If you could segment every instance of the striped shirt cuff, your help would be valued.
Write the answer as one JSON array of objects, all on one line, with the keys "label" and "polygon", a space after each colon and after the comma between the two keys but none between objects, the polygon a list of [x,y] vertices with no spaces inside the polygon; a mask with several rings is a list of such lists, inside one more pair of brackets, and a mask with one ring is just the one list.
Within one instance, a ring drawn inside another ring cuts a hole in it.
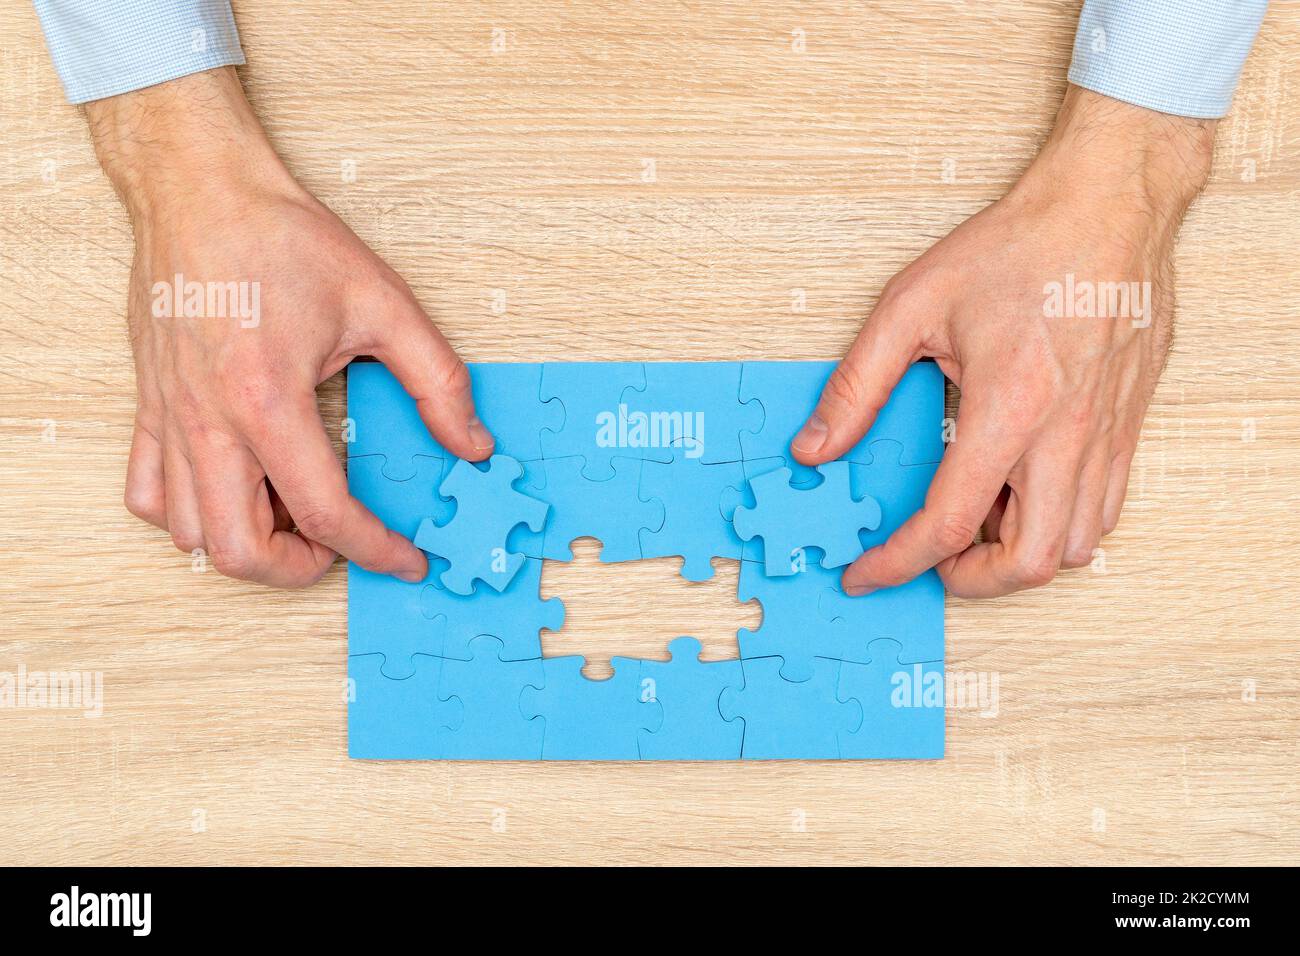
[{"label": "striped shirt cuff", "polygon": [[76,104],[129,92],[207,69],[245,63],[229,0],[34,0],[53,62],[69,102]]},{"label": "striped shirt cuff", "polygon": [[1166,113],[1199,118],[1220,118],[1228,112],[1241,70],[1267,6],[1267,0],[1086,0],[1080,17],[1069,76],[1071,83],[1120,100]]}]

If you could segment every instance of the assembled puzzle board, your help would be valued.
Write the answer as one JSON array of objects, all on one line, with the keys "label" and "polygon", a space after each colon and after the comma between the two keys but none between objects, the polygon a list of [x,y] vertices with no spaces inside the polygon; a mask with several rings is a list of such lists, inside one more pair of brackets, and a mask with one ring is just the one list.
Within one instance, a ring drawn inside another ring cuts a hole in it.
[{"label": "assembled puzzle board", "polygon": [[[840,460],[811,470],[789,457],[788,443],[814,407],[833,362],[471,364],[476,409],[498,441],[492,460],[477,465],[454,458],[429,435],[412,400],[382,364],[354,363],[348,372],[349,482],[352,494],[429,554],[429,575],[417,585],[349,566],[349,750],[352,757],[382,759],[639,760],[938,758],[943,754],[943,696],[921,693],[941,680],[944,650],[942,585],[933,571],[899,587],[852,599],[840,588],[840,573],[864,548],[880,543],[919,507],[942,453],[943,377],[933,363],[917,363],[902,379],[868,435]],[[570,541],[585,536],[600,538],[602,562],[680,555],[687,580],[707,580],[715,557],[740,560],[739,598],[762,604],[762,627],[738,632],[739,659],[702,663],[697,640],[683,635],[670,642],[670,660],[613,659],[614,676],[597,682],[581,675],[582,656],[543,658],[539,631],[563,627],[563,599],[539,596],[542,562],[571,560]]]}]

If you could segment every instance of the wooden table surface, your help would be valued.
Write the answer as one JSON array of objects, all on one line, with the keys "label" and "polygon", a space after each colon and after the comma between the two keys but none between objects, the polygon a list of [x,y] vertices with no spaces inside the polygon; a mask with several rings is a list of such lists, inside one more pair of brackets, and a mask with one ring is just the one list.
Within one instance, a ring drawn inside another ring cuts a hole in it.
[{"label": "wooden table surface", "polygon": [[[1220,136],[1212,183],[1186,222],[1178,254],[1178,340],[1146,426],[1125,514],[1099,565],[1002,601],[948,603],[948,669],[998,677],[998,712],[950,711],[943,762],[710,764],[477,764],[352,762],[345,756],[345,569],[306,592],[278,593],[204,573],[120,504],[135,398],[122,316],[132,243],[125,216],[95,163],[80,111],[64,103],[30,4],[0,9],[0,327],[5,355],[0,380],[0,671],[102,671],[104,712],[0,708],[0,863],[706,862],[1232,864],[1300,861],[1296,564],[1300,475],[1300,4],[1273,3]],[[250,96],[293,171],[404,276],[467,360],[837,358],[890,274],[1008,187],[1044,137],[1064,88],[1077,0],[680,3],[237,3]],[[658,653],[697,622],[721,641],[756,614],[735,604],[733,567],[713,590],[693,591],[666,567],[599,567],[548,569],[547,588],[573,596],[564,644],[600,655]],[[327,422],[342,419],[340,380],[321,389]]]}]

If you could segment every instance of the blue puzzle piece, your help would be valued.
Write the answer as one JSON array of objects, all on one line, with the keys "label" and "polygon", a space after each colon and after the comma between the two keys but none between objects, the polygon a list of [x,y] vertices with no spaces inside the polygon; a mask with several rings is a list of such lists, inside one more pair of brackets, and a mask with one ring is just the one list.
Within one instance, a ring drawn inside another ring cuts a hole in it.
[{"label": "blue puzzle piece", "polygon": [[733,519],[734,529],[742,540],[763,537],[766,573],[773,576],[795,574],[803,549],[817,546],[823,553],[823,567],[846,566],[862,552],[858,530],[877,528],[881,519],[881,506],[870,496],[856,501],[850,492],[849,463],[839,461],[820,465],[817,470],[823,477],[822,483],[809,489],[790,486],[791,472],[786,468],[759,476],[750,483],[756,505],[735,508]]},{"label": "blue puzzle piece", "polygon": [[725,687],[742,685],[743,676],[739,659],[704,663],[699,660],[701,643],[693,637],[678,637],[669,644],[670,661],[641,660],[640,665],[641,698],[660,702],[663,709],[663,723],[656,732],[640,732],[640,757],[647,760],[693,760],[738,759],[741,754],[743,724],[739,721],[724,721],[719,710],[719,698]]},{"label": "blue puzzle piece", "polygon": [[844,624],[846,631],[838,633],[843,639],[817,653],[844,661],[867,662],[870,658],[867,648],[870,642],[879,638],[893,638],[902,644],[904,662],[941,660],[944,653],[944,587],[936,571],[930,569],[911,581],[899,586],[878,590],[860,597],[850,597],[838,586],[823,590],[818,605],[819,617]]},{"label": "blue puzzle piece", "polygon": [[347,367],[347,399],[348,417],[356,429],[346,449],[349,458],[379,455],[384,457],[383,475],[391,480],[400,481],[415,477],[417,470],[415,459],[422,457],[443,459],[451,456],[431,435],[421,419],[415,402],[385,366],[377,363],[354,362]]},{"label": "blue puzzle piece", "polygon": [[368,571],[350,563],[348,567],[349,653],[353,655],[377,655],[383,660],[382,670],[385,677],[396,680],[409,678],[414,671],[414,655],[442,655],[446,618],[425,616],[421,594],[426,584],[404,582],[392,576]]},{"label": "blue puzzle piece", "polygon": [[613,459],[617,457],[639,459],[667,460],[668,456],[660,450],[642,445],[633,446],[634,437],[630,430],[623,401],[628,389],[640,391],[645,389],[645,368],[643,363],[548,363],[543,366],[540,402],[558,399],[564,410],[564,421],[559,430],[542,429],[540,434],[543,457],[550,459],[581,457],[584,461],[583,476],[594,481],[603,481],[614,477]]},{"label": "blue puzzle piece", "polygon": [[613,658],[614,676],[604,681],[592,681],[582,675],[583,656],[548,658],[542,662],[545,674],[544,687],[526,686],[519,699],[520,712],[525,718],[545,720],[542,760],[639,760],[638,731],[656,731],[662,722],[662,706],[656,701],[643,701],[640,696],[639,661]]},{"label": "blue puzzle piece", "polygon": [[[740,440],[745,460],[781,457],[791,470],[794,485],[805,485],[816,478],[812,469],[795,461],[789,452],[789,444],[818,403],[823,387],[837,364],[833,362],[746,362],[742,370],[740,401],[758,400],[764,409],[764,425],[758,433],[741,433]],[[938,462],[943,452],[942,430],[944,399],[943,373],[933,362],[917,362],[907,370],[866,436],[842,458],[854,461],[869,460],[868,446],[879,439],[895,440],[905,447],[904,463]]]},{"label": "blue puzzle piece", "polygon": [[506,549],[510,532],[520,523],[539,533],[546,519],[548,504],[515,490],[514,483],[525,475],[519,461],[503,456],[492,456],[485,471],[465,461],[456,461],[439,489],[442,495],[456,500],[457,507],[450,520],[441,526],[429,521],[421,522],[414,543],[426,552],[447,559],[449,566],[440,579],[450,591],[465,595],[471,594],[475,580],[481,580],[497,591],[502,591],[523,564],[526,555]]},{"label": "blue puzzle piece", "polygon": [[761,564],[744,560],[741,565],[737,595],[742,602],[759,600],[764,615],[758,630],[743,628],[737,631],[741,659],[776,658],[783,659],[782,678],[792,682],[805,682],[814,676],[817,658],[866,658],[866,646],[876,633],[862,638],[844,622],[818,613],[819,602],[827,591],[838,591],[840,571],[824,569],[817,563],[815,551],[811,551],[801,572],[790,576],[768,577],[763,573]]},{"label": "blue puzzle piece", "polygon": [[676,446],[672,463],[644,462],[641,472],[640,498],[661,501],[663,510],[661,526],[656,530],[642,530],[640,534],[640,555],[646,558],[683,556],[682,577],[692,581],[704,581],[713,577],[712,557],[740,559],[745,546],[725,512],[728,501],[740,493],[738,489],[744,485],[742,464],[738,462],[703,464],[700,459],[688,457]]},{"label": "blue puzzle piece", "polygon": [[441,700],[437,693],[442,663],[440,658],[422,655],[416,658],[413,676],[402,680],[392,680],[381,673],[382,656],[374,654],[348,657],[349,683],[348,731],[350,757],[366,759],[436,759],[442,756],[438,740],[440,729],[458,727],[462,718],[461,703],[456,700]]},{"label": "blue puzzle piece", "polygon": [[551,560],[571,561],[573,557],[570,545],[574,539],[588,536],[598,538],[602,544],[600,560],[607,563],[640,559],[642,555],[639,536],[642,529],[659,529],[664,522],[664,510],[661,502],[642,500],[638,493],[643,461],[619,458],[613,460],[614,475],[606,481],[591,481],[583,476],[583,458],[548,459],[544,462],[545,488],[536,493],[550,503],[552,510],[546,526],[542,556]]},{"label": "blue puzzle piece", "polygon": [[742,365],[738,362],[676,362],[645,364],[645,387],[643,391],[634,387],[624,390],[622,401],[627,410],[628,432],[636,447],[683,448],[689,457],[705,464],[739,462],[742,458],[740,436],[742,432],[756,433],[763,425],[763,408],[756,399],[742,404],[739,398]]},{"label": "blue puzzle piece", "polygon": [[470,366],[476,413],[495,438],[494,454],[505,455],[521,461],[542,459],[541,434],[543,430],[559,431],[564,425],[564,410],[560,401],[541,402],[540,397],[543,366],[538,363],[478,363]]},{"label": "blue puzzle piece", "polygon": [[842,701],[835,695],[841,665],[838,661],[816,659],[813,677],[804,682],[790,682],[781,677],[782,660],[778,657],[742,660],[743,685],[725,688],[720,699],[720,712],[727,721],[744,720],[742,757],[746,759],[836,759],[840,757],[839,734],[854,732],[861,724],[861,712],[855,700]]},{"label": "blue puzzle piece", "polygon": [[876,529],[860,534],[864,549],[880,545],[916,511],[922,506],[938,463],[911,465],[901,465],[902,446],[898,442],[882,440],[872,443],[870,461],[850,464],[850,487],[854,497],[868,495],[880,503],[882,514],[880,525]]},{"label": "blue puzzle piece", "polygon": [[541,659],[510,661],[502,659],[503,643],[493,636],[481,635],[471,643],[472,658],[466,661],[449,659],[443,661],[438,697],[458,700],[463,707],[463,721],[456,729],[442,728],[438,734],[439,749],[444,759],[536,760],[542,757],[544,722],[525,719],[519,709],[520,694],[525,686],[535,686],[545,681]]},{"label": "blue puzzle piece", "polygon": [[375,513],[386,526],[408,538],[413,538],[423,520],[430,519],[436,523],[445,523],[454,511],[453,502],[438,495],[444,464],[444,459],[417,456],[411,460],[415,473],[413,477],[400,481],[391,480],[384,474],[385,460],[381,455],[348,459],[348,480],[350,493]]},{"label": "blue puzzle piece", "polygon": [[491,634],[503,643],[501,659],[511,661],[542,658],[539,630],[560,631],[565,613],[563,601],[555,596],[542,601],[539,588],[542,566],[541,560],[529,558],[525,561],[516,577],[500,593],[485,587],[477,587],[472,595],[459,595],[435,583],[444,563],[430,573],[432,582],[422,590],[422,610],[426,617],[441,617],[444,621],[441,657],[470,660],[472,641],[481,634]]},{"label": "blue puzzle piece", "polygon": [[901,665],[898,660],[899,644],[893,640],[880,639],[870,644],[872,660],[868,663],[843,663],[840,667],[838,698],[844,701],[857,701],[863,718],[858,729],[839,733],[840,754],[847,759],[938,759],[944,754],[944,697],[942,661]]}]

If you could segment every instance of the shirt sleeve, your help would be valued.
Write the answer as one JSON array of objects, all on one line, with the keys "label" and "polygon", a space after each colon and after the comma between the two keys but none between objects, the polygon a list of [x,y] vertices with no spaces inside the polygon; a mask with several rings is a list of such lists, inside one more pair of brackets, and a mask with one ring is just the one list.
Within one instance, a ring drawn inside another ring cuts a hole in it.
[{"label": "shirt sleeve", "polygon": [[1199,118],[1218,118],[1227,114],[1244,61],[1252,45],[1268,0],[1086,0],[1079,21],[1068,80],[1072,83],[1123,101],[1166,113]]},{"label": "shirt sleeve", "polygon": [[52,59],[69,101],[75,104],[119,94],[161,83],[194,72],[245,62],[229,0],[34,0]]}]

